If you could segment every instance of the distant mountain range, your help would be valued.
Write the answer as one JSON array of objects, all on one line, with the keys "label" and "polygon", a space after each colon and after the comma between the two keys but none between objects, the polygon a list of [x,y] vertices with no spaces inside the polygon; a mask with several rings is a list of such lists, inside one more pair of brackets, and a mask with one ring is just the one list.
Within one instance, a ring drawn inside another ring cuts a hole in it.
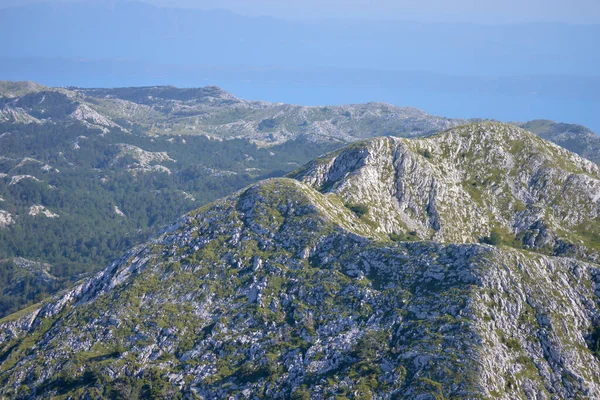
[{"label": "distant mountain range", "polygon": [[[170,398],[239,399],[384,398],[412,399],[473,398],[519,399],[600,398],[600,291],[600,166],[516,126],[494,122],[476,122],[423,138],[380,137],[357,142],[312,161],[284,178],[266,179],[181,217],[152,239],[131,249],[103,271],[55,297],[0,320],[0,394],[12,398]],[[214,99],[215,87],[204,90]],[[535,122],[537,128],[550,124]]]},{"label": "distant mountain range", "polygon": [[[341,148],[350,143],[378,136],[419,137],[478,121],[437,117],[414,108],[375,103],[357,105],[312,107],[244,100],[215,86],[193,89],[180,89],[173,87],[144,87],[109,89],[50,88],[33,82],[0,82],[0,260],[5,259],[5,276],[0,276],[0,315],[37,301],[65,285],[105,266],[129,248],[143,241],[179,215],[265,178],[283,176],[322,154]],[[548,121],[516,123],[593,161],[600,162],[600,138],[585,127]],[[17,257],[29,260],[27,265]]]},{"label": "distant mountain range", "polygon": [[[244,100],[215,86],[192,89],[181,89],[171,86],[137,87],[111,89],[51,88],[31,82],[6,82],[0,82],[0,95],[3,99],[0,117],[6,122],[21,123],[73,122],[77,120],[92,128],[100,129],[105,133],[114,128],[126,133],[135,132],[146,135],[200,135],[220,139],[247,139],[262,146],[273,146],[301,137],[314,142],[348,142],[370,137],[391,135],[403,137],[426,135],[477,120],[438,117],[412,107],[401,107],[383,103],[376,103],[336,106],[305,106]],[[598,147],[598,136],[584,126],[544,120],[514,123],[596,162],[600,159]]]},{"label": "distant mountain range", "polygon": [[599,132],[600,80],[597,73],[600,69],[596,38],[600,36],[600,26],[541,23],[507,25],[445,24],[392,21],[330,20],[294,21],[272,18],[251,18],[223,10],[209,11],[162,8],[139,2],[114,1],[108,2],[81,1],[30,4],[26,6],[0,9],[0,35],[6,38],[0,58],[0,80],[35,80],[50,86],[115,87],[122,86],[173,85],[193,87],[215,84],[245,98],[311,105],[362,103],[376,101],[415,106],[439,115],[466,118],[475,117],[522,121],[540,118],[581,123]]}]

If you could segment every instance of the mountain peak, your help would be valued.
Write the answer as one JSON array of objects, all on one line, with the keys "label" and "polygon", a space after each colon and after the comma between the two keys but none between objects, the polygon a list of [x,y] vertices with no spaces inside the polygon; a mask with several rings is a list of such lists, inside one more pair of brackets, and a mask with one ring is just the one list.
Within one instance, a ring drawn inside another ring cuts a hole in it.
[{"label": "mountain peak", "polygon": [[[346,203],[366,205],[370,210],[362,217],[375,226],[375,231],[399,237],[409,237],[442,241],[463,243],[487,241],[492,234],[500,235],[505,243],[551,254],[577,255],[587,259],[598,260],[600,247],[591,243],[588,235],[597,235],[600,218],[600,171],[597,165],[515,126],[494,122],[482,122],[459,127],[423,139],[378,138],[357,143],[317,160],[291,175],[324,193],[334,193]],[[580,213],[573,215],[573,206],[579,207]]]},{"label": "mountain peak", "polygon": [[5,97],[11,98],[23,96],[31,93],[35,93],[44,90],[49,90],[49,88],[40,84],[30,81],[22,81],[18,82],[12,81],[0,81],[0,96]]}]

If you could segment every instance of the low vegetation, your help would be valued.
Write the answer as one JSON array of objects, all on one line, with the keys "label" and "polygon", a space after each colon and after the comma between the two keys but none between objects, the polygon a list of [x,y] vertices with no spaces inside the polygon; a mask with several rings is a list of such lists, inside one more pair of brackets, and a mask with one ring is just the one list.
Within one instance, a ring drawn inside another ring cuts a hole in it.
[{"label": "low vegetation", "polygon": [[[0,131],[12,133],[0,138],[0,173],[8,174],[0,182],[0,207],[15,217],[15,223],[0,230],[0,260],[21,257],[51,264],[50,273],[58,279],[50,285],[40,281],[24,280],[19,284],[24,289],[7,291],[12,270],[7,268],[0,277],[0,317],[41,299],[87,274],[107,266],[127,250],[156,233],[165,225],[183,214],[262,179],[285,174],[332,147],[293,140],[266,150],[244,140],[216,141],[203,136],[151,138],[147,136],[126,134],[117,129],[101,137],[98,131],[77,123],[49,125],[0,123]],[[165,151],[177,162],[162,162],[172,172],[128,170],[140,162],[130,156],[120,158],[114,163],[119,153],[118,143],[126,143],[150,152]],[[32,205],[42,205],[60,217],[54,218],[28,215]],[[40,180],[26,179],[11,185],[11,175],[30,175]],[[44,165],[52,166],[50,171],[41,170]]]}]

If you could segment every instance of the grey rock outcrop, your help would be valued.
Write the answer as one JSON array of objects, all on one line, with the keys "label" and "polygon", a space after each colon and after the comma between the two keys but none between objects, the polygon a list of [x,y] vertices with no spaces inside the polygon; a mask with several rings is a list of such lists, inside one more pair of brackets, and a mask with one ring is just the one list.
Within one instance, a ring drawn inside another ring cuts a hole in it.
[{"label": "grey rock outcrop", "polygon": [[593,245],[584,251],[590,235],[596,238],[600,231],[600,167],[521,129],[504,124],[486,122],[465,126],[424,139],[379,138],[355,144],[343,150],[321,158],[290,175],[325,193],[334,193],[346,203],[367,205],[369,210],[363,218],[375,225],[377,231],[388,234],[406,235],[410,232],[423,239],[461,243],[478,242],[495,230],[504,235],[506,240],[522,242],[527,248],[545,249],[555,255],[580,255],[585,252],[590,260],[598,260],[597,248]]}]

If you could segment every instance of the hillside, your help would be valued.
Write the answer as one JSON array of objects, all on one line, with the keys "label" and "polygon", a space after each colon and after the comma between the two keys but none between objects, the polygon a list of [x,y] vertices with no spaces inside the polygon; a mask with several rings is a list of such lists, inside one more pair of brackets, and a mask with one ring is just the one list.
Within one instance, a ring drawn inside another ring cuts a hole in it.
[{"label": "hillside", "polygon": [[[58,296],[0,321],[0,391],[5,397],[46,398],[53,396],[99,398],[122,397],[283,398],[491,398],[512,399],[600,397],[600,372],[597,340],[600,330],[598,247],[600,236],[592,223],[600,211],[600,173],[598,166],[512,125],[481,123],[453,129],[425,139],[378,138],[357,143],[312,162],[287,178],[265,180],[183,216],[149,242],[132,249],[100,273]],[[501,241],[494,241],[496,229],[502,234]]]},{"label": "hillside", "polygon": [[[338,106],[304,106],[243,100],[215,86],[200,88],[182,89],[170,86],[120,88],[110,89],[50,88],[31,82],[16,82],[0,81],[0,121],[17,124],[39,123],[79,122],[88,128],[101,130],[104,134],[115,128],[122,132],[153,136],[202,135],[219,139],[246,139],[261,146],[273,146],[300,138],[315,142],[345,143],[377,136],[411,137],[428,135],[477,120],[454,119],[435,116],[413,107],[401,107],[383,103],[374,103]],[[599,137],[584,126],[544,120],[513,123],[596,162],[600,158]]]},{"label": "hillside", "polygon": [[[51,88],[30,82],[0,82],[0,259],[24,258],[32,262],[50,264],[49,272],[58,281],[32,280],[27,286],[22,274],[14,284],[27,289],[22,293],[0,283],[0,295],[4,296],[0,316],[28,305],[104,267],[129,248],[143,242],[180,215],[263,179],[283,176],[318,156],[356,141],[376,136],[417,137],[434,135],[438,131],[464,124],[469,121],[434,116],[413,108],[374,103],[360,105],[308,107],[241,99],[214,86],[192,89],[169,87],[148,87],[107,89]],[[566,124],[533,122],[526,125],[543,136],[550,131],[553,140],[593,160],[598,160],[597,136],[584,128]]]},{"label": "hillside", "polygon": [[534,133],[545,139],[549,140],[594,162],[600,165],[600,136],[591,131],[590,129],[580,125],[568,124],[545,120],[536,120],[518,124],[517,125]]},{"label": "hillside", "polygon": [[362,218],[383,234],[444,242],[465,243],[491,240],[491,233],[506,244],[533,249],[555,255],[581,256],[595,262],[600,259],[600,217],[598,206],[600,187],[600,169],[597,165],[528,132],[510,125],[485,122],[464,126],[423,139],[381,138],[359,143],[320,158],[290,175],[325,193],[335,193],[347,204],[364,207]]},{"label": "hillside", "polygon": [[360,105],[309,107],[259,101],[248,101],[240,99],[216,87],[208,87],[200,89],[179,89],[172,87],[154,87],[148,88],[96,89],[73,89],[97,109],[115,120],[125,120],[124,126],[144,131],[148,134],[171,134],[194,135],[201,134],[224,139],[245,138],[267,147],[303,136],[318,142],[346,142],[381,135],[392,134],[407,136],[429,134],[467,122],[463,120],[454,120],[430,115],[418,109],[378,103]]}]

